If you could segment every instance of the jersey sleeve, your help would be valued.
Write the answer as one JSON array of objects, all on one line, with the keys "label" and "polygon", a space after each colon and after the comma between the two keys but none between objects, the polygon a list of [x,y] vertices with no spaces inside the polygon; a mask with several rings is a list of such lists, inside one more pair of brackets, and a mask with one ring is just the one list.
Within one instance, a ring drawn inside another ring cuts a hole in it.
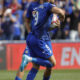
[{"label": "jersey sleeve", "polygon": [[31,4],[29,4],[27,8],[26,18],[31,18]]},{"label": "jersey sleeve", "polygon": [[48,4],[47,8],[50,13],[51,11],[52,7],[56,7],[56,5],[54,4],[48,3]]}]

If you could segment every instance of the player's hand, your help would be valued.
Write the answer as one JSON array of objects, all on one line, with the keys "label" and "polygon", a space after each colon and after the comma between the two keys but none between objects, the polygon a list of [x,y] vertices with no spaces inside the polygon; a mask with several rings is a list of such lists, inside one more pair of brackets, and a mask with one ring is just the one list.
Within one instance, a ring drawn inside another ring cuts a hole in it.
[{"label": "player's hand", "polygon": [[55,28],[54,26],[50,26],[48,29],[48,31],[50,31],[56,28],[60,28],[60,20],[58,18],[55,24],[56,24]]},{"label": "player's hand", "polygon": [[65,18],[65,16],[60,16],[59,18],[61,22],[64,22]]},{"label": "player's hand", "polygon": [[60,28],[60,20],[58,18],[56,22],[56,27]]},{"label": "player's hand", "polygon": [[62,23],[65,19],[65,12],[64,9],[62,15],[59,15],[59,18]]}]

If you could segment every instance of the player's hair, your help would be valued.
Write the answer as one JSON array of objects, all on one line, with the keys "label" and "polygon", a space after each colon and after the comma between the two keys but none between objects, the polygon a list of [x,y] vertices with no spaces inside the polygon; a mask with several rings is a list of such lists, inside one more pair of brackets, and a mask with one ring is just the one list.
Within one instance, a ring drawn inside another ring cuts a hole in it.
[{"label": "player's hair", "polygon": [[[43,0],[45,2],[48,0]],[[37,0],[39,1],[41,0]]]}]

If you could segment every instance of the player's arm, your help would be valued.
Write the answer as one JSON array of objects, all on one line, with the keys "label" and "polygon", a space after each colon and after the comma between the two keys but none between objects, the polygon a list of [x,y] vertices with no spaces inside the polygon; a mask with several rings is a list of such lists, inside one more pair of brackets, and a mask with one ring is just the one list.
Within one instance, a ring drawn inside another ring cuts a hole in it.
[{"label": "player's arm", "polygon": [[31,25],[30,27],[31,21],[31,15],[32,17],[31,8],[31,3],[27,8],[26,14],[25,25],[26,23],[26,28],[28,33],[31,32]]},{"label": "player's arm", "polygon": [[26,28],[28,33],[31,32],[30,23],[30,19],[28,18],[25,19]]},{"label": "player's arm", "polygon": [[61,21],[64,21],[65,17],[65,11],[57,7],[52,7],[51,10],[52,13],[58,14]]},{"label": "player's arm", "polygon": [[13,23],[17,21],[18,20],[14,17],[13,17],[11,13],[9,14],[8,14],[10,19]]},{"label": "player's arm", "polygon": [[4,18],[8,16],[13,23],[17,21],[16,17],[13,16],[11,12],[11,9],[7,9],[4,13],[3,20],[4,23],[6,19]]}]

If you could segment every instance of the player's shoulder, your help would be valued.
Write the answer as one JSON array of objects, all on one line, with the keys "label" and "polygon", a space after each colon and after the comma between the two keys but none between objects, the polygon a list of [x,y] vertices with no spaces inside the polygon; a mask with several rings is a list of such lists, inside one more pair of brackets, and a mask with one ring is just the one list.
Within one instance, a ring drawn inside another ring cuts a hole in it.
[{"label": "player's shoulder", "polygon": [[42,4],[46,6],[52,3],[46,2]]},{"label": "player's shoulder", "polygon": [[33,6],[39,3],[36,1],[34,1],[29,4],[32,6]]},{"label": "player's shoulder", "polygon": [[52,6],[56,6],[56,5],[49,2],[45,2],[44,5],[45,6],[47,7]]},{"label": "player's shoulder", "polygon": [[34,7],[36,4],[39,4],[35,1],[31,2],[30,2],[28,6],[28,8]]}]

